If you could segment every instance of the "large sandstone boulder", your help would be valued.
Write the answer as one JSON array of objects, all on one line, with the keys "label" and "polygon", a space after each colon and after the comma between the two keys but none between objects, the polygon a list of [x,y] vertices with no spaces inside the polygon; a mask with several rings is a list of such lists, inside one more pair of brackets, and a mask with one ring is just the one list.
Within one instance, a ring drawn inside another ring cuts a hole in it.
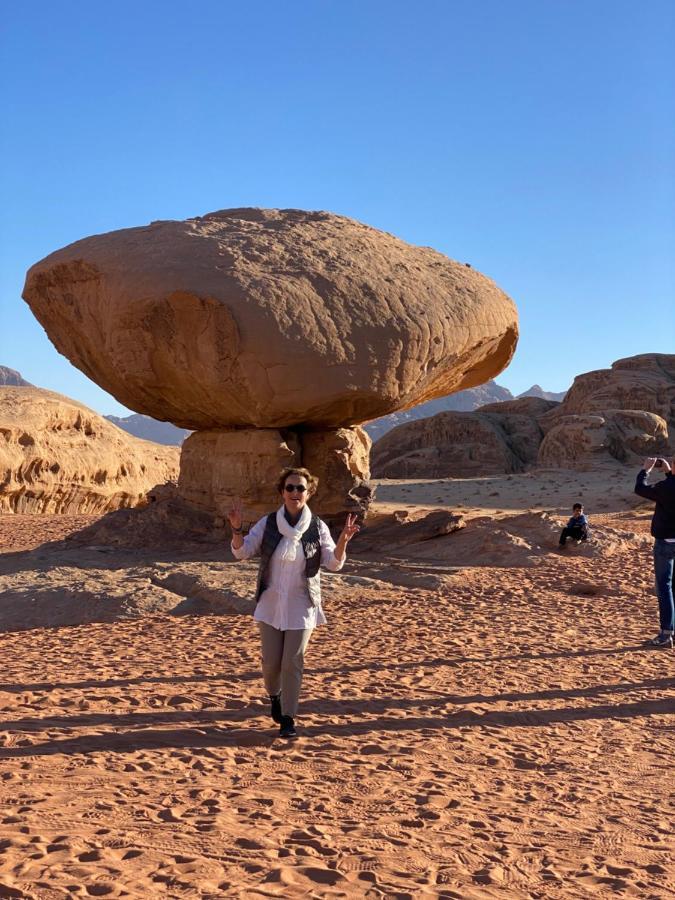
[{"label": "large sandstone boulder", "polygon": [[138,505],[154,485],[177,477],[179,450],[158,445],[132,437],[86,407],[59,394],[32,387],[0,387],[0,511],[31,513],[96,513]]},{"label": "large sandstone boulder", "polygon": [[126,407],[185,428],[200,430],[241,427],[281,428],[302,425],[322,430],[349,426],[483,383],[507,366],[517,343],[517,314],[513,302],[487,277],[429,248],[416,247],[354,220],[324,212],[293,210],[229,209],[185,221],[166,221],[87,238],[51,254],[29,270],[23,296],[59,351]]},{"label": "large sandstone boulder", "polygon": [[517,313],[513,303],[489,278],[430,249],[412,246],[388,234],[331,213],[290,210],[232,209],[181,222],[168,221],[84,239],[51,255],[29,270],[23,295],[59,351],[130,409],[196,432],[183,445],[179,490],[182,498],[222,518],[233,495],[240,494],[250,512],[268,509],[267,496],[282,465],[290,461],[311,467],[322,480],[316,510],[326,516],[355,509],[364,514],[369,504],[367,441],[358,423],[487,382],[508,364],[517,342]]}]

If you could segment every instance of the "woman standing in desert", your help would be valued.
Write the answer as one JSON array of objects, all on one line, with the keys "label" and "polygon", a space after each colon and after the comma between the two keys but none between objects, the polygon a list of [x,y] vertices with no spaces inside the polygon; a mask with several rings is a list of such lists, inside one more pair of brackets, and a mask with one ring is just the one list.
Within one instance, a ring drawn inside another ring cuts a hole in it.
[{"label": "woman standing in desert", "polygon": [[280,736],[289,738],[297,736],[295,722],[304,666],[304,654],[314,627],[327,623],[321,606],[320,566],[336,572],[344,565],[347,544],[359,530],[355,515],[349,515],[336,544],[333,540],[327,525],[309,510],[308,500],[316,491],[319,480],[304,468],[286,468],[281,472],[277,487],[283,501],[277,511],[263,517],[243,536],[243,511],[241,501],[235,500],[228,516],[233,533],[231,547],[236,559],[243,560],[260,555],[254,618],[260,629],[263,679],[271,701],[271,716],[280,726]]}]

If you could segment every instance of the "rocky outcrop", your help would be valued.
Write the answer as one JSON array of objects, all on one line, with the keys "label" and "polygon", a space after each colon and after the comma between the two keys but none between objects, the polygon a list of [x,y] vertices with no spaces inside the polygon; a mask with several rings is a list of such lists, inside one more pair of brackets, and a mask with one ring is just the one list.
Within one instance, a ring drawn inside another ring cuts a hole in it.
[{"label": "rocky outcrop", "polygon": [[[518,411],[486,412],[482,410],[473,413],[450,412],[400,426],[387,434],[374,445],[371,457],[373,477],[384,478],[428,478],[465,477],[520,472],[536,461],[538,449],[543,435],[535,417]],[[527,404],[527,400],[490,405],[492,411],[497,407]],[[548,403],[532,398],[537,403]]]},{"label": "rocky outcrop", "polygon": [[664,419],[652,413],[633,410],[608,410],[601,415],[583,414],[558,417],[543,439],[538,454],[538,465],[566,468],[588,467],[597,462],[613,460],[634,463],[648,456],[669,454],[668,427]]},{"label": "rocky outcrop", "polygon": [[95,513],[138,505],[152,486],[177,477],[179,451],[136,439],[117,428],[85,406],[58,394],[32,387],[0,387],[0,511],[35,513]]},{"label": "rocky outcrop", "polygon": [[[416,247],[356,221],[328,213],[291,210],[232,209],[181,222],[168,221],[84,239],[53,254],[30,268],[23,296],[59,351],[124,405],[146,415],[198,432],[185,442],[180,483],[182,496],[217,500],[236,489],[251,495],[258,489],[212,455],[243,440],[248,429],[334,434],[313,442],[330,456],[315,466],[333,471],[339,461],[344,470],[336,481],[348,488],[342,506],[349,509],[363,482],[351,467],[359,440],[351,435],[352,449],[345,453],[340,429],[482,384],[502,370],[510,361],[517,341],[517,314],[514,304],[491,280],[429,248]],[[260,440],[270,450],[269,465],[278,463],[278,438]],[[203,470],[213,466],[210,488]],[[250,477],[269,467],[261,462]]]},{"label": "rocky outcrop", "polygon": [[179,495],[199,509],[212,511],[219,519],[225,519],[235,497],[242,499],[247,524],[252,524],[262,515],[278,507],[281,501],[275,487],[280,472],[285,466],[299,465],[300,447],[297,435],[290,431],[284,434],[276,429],[242,429],[230,431],[219,430],[195,432],[185,440],[182,450],[179,483]]},{"label": "rocky outcrop", "polygon": [[343,428],[333,431],[303,433],[300,437],[302,465],[319,477],[319,488],[311,503],[328,520],[337,519],[345,512],[365,513],[369,507],[373,493],[370,483],[370,457],[371,441],[364,429],[357,426],[353,428]]},{"label": "rocky outcrop", "polygon": [[675,355],[659,354],[644,354],[615,361],[609,369],[593,371],[577,376],[564,401],[539,419],[546,436],[540,448],[539,463],[545,465],[578,467],[590,465],[593,461],[612,460],[634,463],[645,456],[675,453]]},{"label": "rocky outcrop", "polygon": [[448,413],[395,429],[375,444],[372,457],[373,474],[377,477],[405,478],[464,477],[516,472],[533,465],[568,468],[586,468],[598,462],[619,462],[633,464],[646,456],[675,454],[675,355],[647,354],[617,361],[610,368],[579,375],[562,403],[531,395],[497,403],[486,404],[473,413]]},{"label": "rocky outcrop", "polygon": [[319,488],[310,505],[326,519],[337,518],[347,511],[365,514],[371,501],[372,490],[368,483],[370,439],[360,427],[318,432],[301,432],[272,429],[245,429],[230,431],[195,432],[185,441],[181,458],[179,495],[199,509],[213,511],[218,519],[224,520],[235,496],[241,498],[246,519],[249,524],[282,503],[275,486],[280,472],[286,466],[304,466],[319,478]]},{"label": "rocky outcrop", "polygon": [[667,422],[670,429],[675,428],[675,355],[661,354],[644,354],[619,360],[613,363],[610,369],[596,370],[577,376],[563,403],[544,420],[544,427],[552,426],[556,420],[564,416],[586,414],[603,414],[610,410],[635,410],[653,413]]}]

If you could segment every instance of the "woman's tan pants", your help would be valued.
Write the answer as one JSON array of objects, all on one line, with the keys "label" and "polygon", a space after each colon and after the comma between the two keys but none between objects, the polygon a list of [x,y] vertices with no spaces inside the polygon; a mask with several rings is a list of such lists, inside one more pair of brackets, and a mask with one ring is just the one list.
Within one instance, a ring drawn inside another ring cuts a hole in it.
[{"label": "woman's tan pants", "polygon": [[282,715],[296,717],[304,667],[304,654],[313,629],[281,631],[265,623],[258,622],[261,637],[262,667],[265,686],[269,696],[281,694]]}]

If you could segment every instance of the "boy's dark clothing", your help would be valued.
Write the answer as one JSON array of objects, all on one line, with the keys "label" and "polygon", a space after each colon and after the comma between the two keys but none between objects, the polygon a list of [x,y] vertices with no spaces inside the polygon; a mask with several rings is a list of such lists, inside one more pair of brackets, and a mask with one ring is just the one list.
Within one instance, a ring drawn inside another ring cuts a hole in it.
[{"label": "boy's dark clothing", "polygon": [[675,631],[675,604],[673,595],[675,575],[675,503],[675,475],[669,472],[663,480],[654,485],[646,484],[648,473],[643,469],[638,474],[634,491],[639,495],[656,503],[651,525],[651,534],[655,539],[653,555],[657,597],[659,602],[659,616],[661,633],[672,635]]},{"label": "boy's dark clothing", "polygon": [[559,542],[560,546],[564,546],[568,537],[576,540],[585,541],[588,539],[588,522],[587,517],[583,514],[571,517],[566,526],[562,531]]}]

